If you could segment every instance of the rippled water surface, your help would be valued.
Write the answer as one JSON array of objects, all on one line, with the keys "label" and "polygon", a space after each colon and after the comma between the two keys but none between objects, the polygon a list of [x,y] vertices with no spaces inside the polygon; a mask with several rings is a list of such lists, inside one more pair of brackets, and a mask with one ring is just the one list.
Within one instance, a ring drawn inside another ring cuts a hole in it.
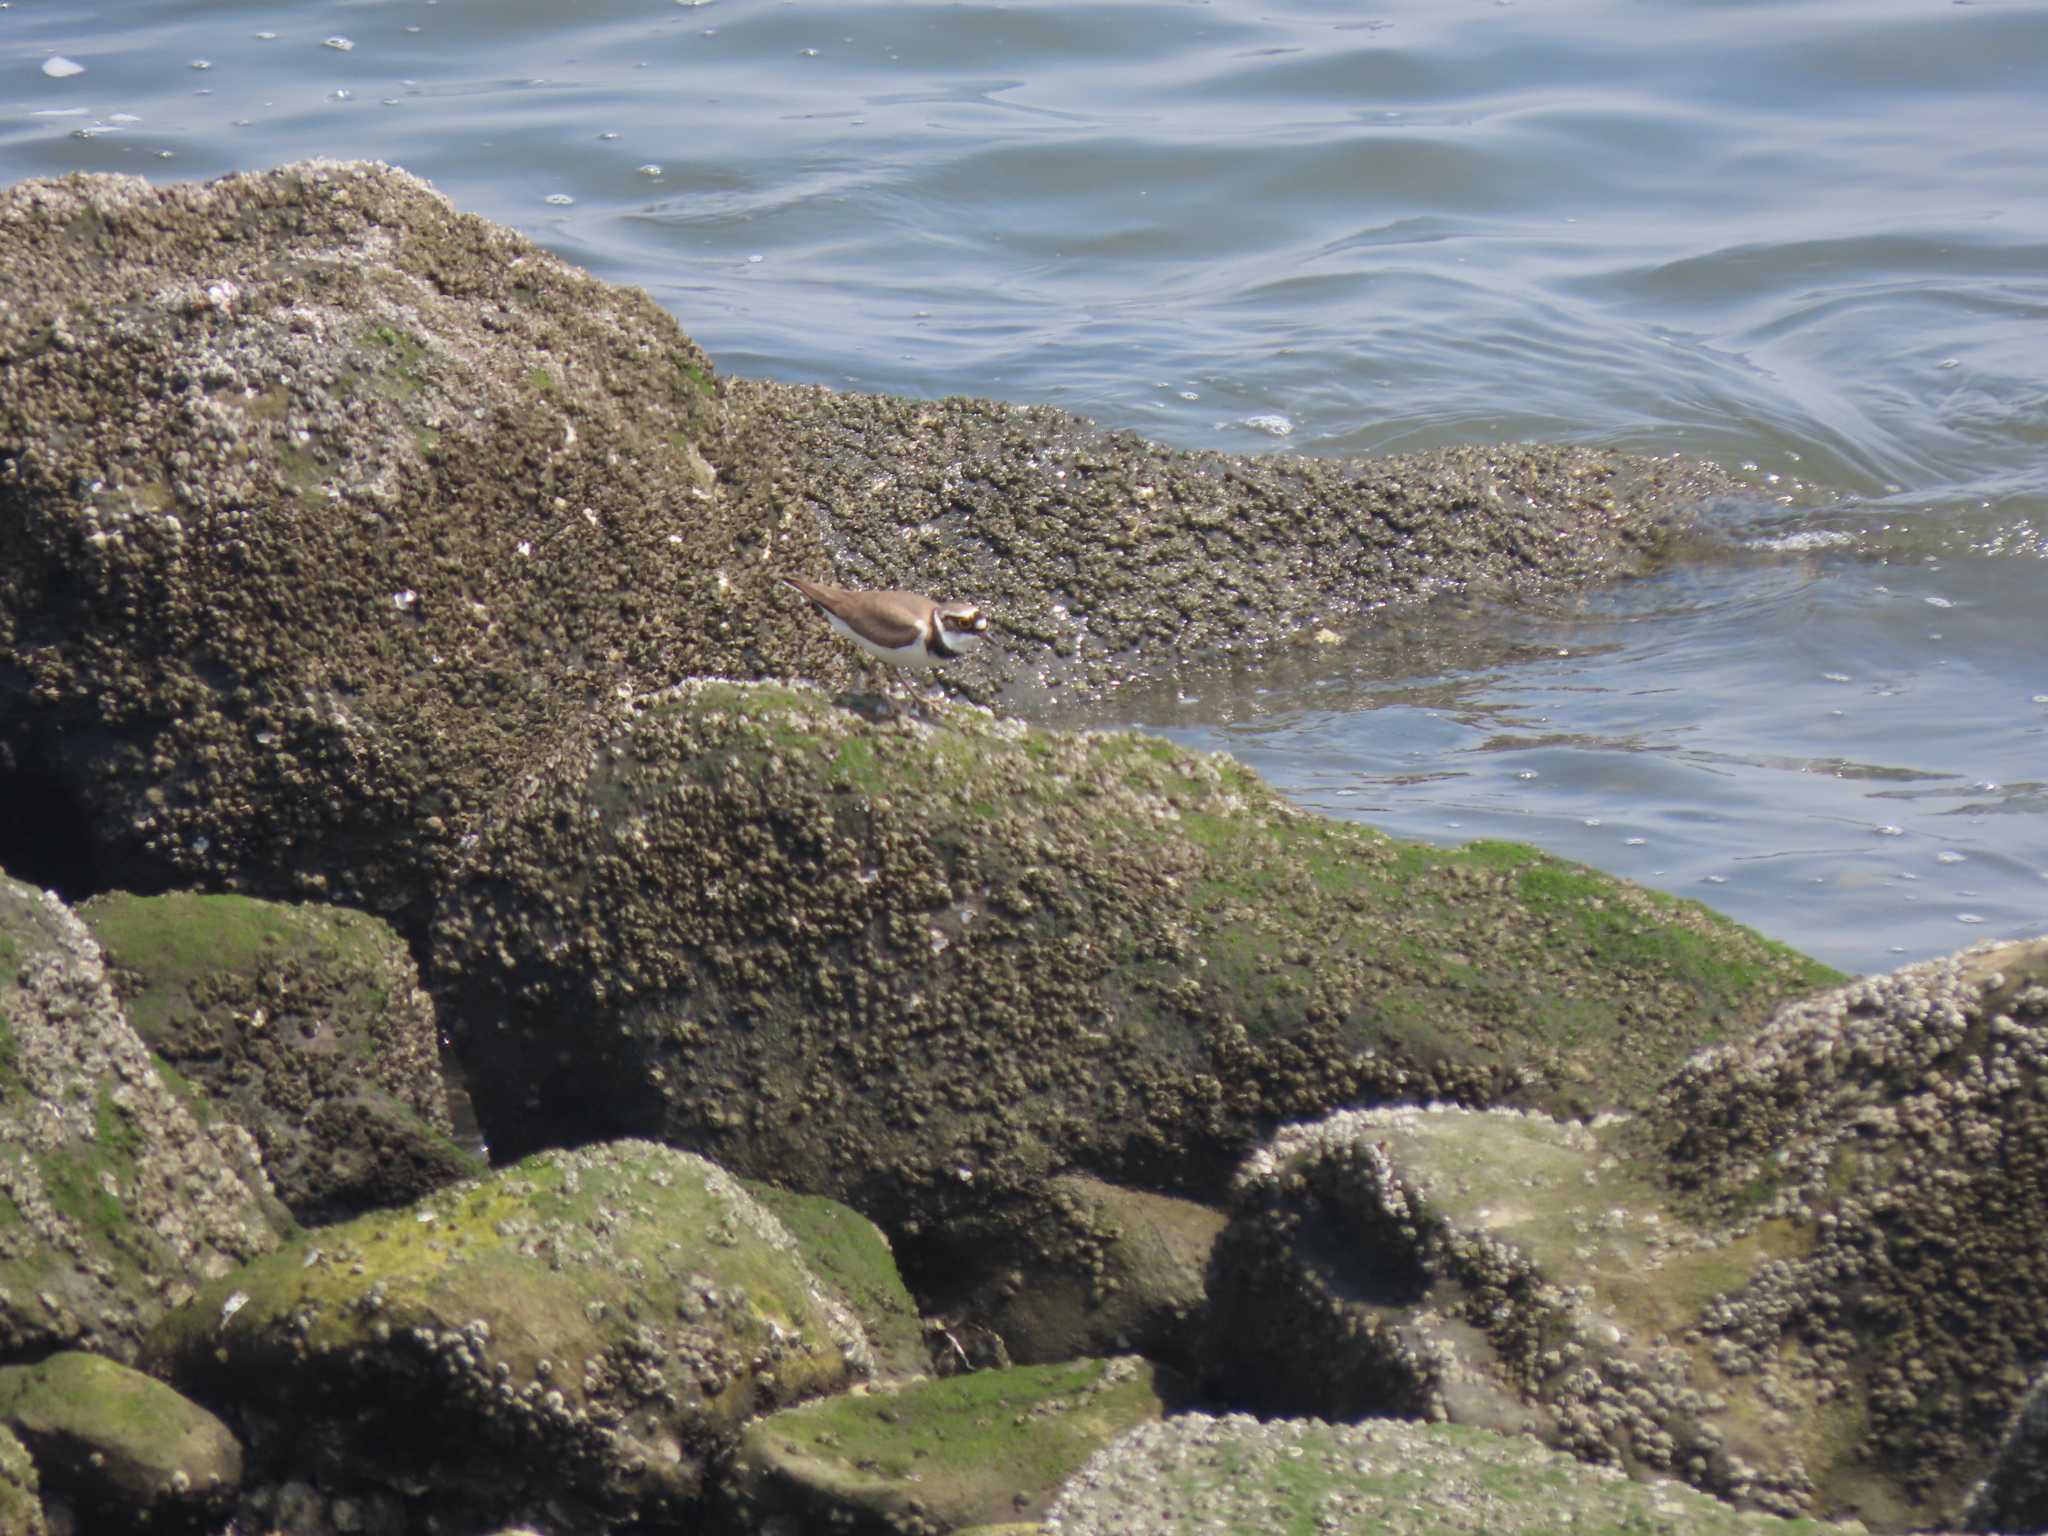
[{"label": "rippled water surface", "polygon": [[1050,400],[1179,444],[1327,454],[1545,436],[1707,456],[1747,476],[1781,516],[1730,531],[1739,555],[1654,582],[1517,615],[1441,615],[1196,693],[1122,700],[1120,718],[1242,754],[1307,803],[1429,837],[1513,836],[1709,901],[1837,964],[1868,969],[1984,937],[2048,931],[2048,49],[2048,4],[1937,0],[1458,0],[981,4],[470,0],[241,4],[213,0],[12,0],[0,13],[0,176],[96,169],[190,178],[316,154],[390,159],[605,276],[647,286],[730,371],[902,392]]}]

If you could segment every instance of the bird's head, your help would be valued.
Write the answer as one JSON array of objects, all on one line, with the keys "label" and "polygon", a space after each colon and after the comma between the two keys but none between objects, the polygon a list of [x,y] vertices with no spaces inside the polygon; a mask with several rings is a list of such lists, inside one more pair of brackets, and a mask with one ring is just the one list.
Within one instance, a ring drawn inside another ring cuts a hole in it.
[{"label": "bird's head", "polygon": [[935,610],[945,648],[957,654],[964,654],[985,639],[989,620],[977,605],[962,602],[941,605]]}]

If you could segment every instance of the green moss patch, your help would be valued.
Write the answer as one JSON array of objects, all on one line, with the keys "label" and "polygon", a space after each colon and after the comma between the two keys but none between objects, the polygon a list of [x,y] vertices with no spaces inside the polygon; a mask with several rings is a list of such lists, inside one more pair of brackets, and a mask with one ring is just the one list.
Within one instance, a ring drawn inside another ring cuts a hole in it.
[{"label": "green moss patch", "polygon": [[767,1507],[800,1510],[826,1522],[871,1522],[917,1508],[946,1528],[1044,1508],[1056,1489],[1106,1443],[1164,1411],[1153,1368],[1128,1358],[986,1371],[920,1383],[892,1392],[834,1398],[770,1416],[749,1428],[741,1446],[739,1480]]}]

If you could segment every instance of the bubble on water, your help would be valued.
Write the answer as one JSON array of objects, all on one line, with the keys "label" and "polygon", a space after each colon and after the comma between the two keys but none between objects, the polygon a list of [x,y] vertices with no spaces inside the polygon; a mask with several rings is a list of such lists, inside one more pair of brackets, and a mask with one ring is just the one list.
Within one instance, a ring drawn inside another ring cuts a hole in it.
[{"label": "bubble on water", "polygon": [[2036,694],[2031,697],[2031,702],[2038,705],[2048,705],[2048,694]]},{"label": "bubble on water", "polygon": [[1284,437],[1292,434],[1295,429],[1291,420],[1283,414],[1269,413],[1250,416],[1242,419],[1240,425],[1277,437]]},{"label": "bubble on water", "polygon": [[266,41],[275,40],[278,35],[275,31],[258,31],[252,34],[253,38],[257,40]]},{"label": "bubble on water", "polygon": [[1891,837],[1904,836],[1904,828],[1891,824],[1882,824],[1873,829],[1876,835]]},{"label": "bubble on water", "polygon": [[765,256],[758,253],[748,255],[746,259],[748,264],[762,264],[765,260]]},{"label": "bubble on water", "polygon": [[1597,828],[1603,824],[1602,819],[1597,817],[1587,818],[1583,821],[1583,825],[1589,828]]},{"label": "bubble on water", "polygon": [[1940,609],[1949,609],[1955,606],[1951,600],[1937,596],[1928,596],[1923,600],[1927,605]]},{"label": "bubble on water", "polygon": [[352,51],[355,46],[354,42],[345,36],[335,35],[323,40],[322,46],[338,51],[346,52]]},{"label": "bubble on water", "polygon": [[67,57],[54,54],[42,63],[41,70],[44,75],[51,78],[67,78],[85,72],[85,66]]},{"label": "bubble on water", "polygon": [[342,88],[331,92],[328,99],[339,102],[353,99],[352,91]]},{"label": "bubble on water", "polygon": [[1179,391],[1179,397],[1186,401],[1195,401],[1199,400],[1200,396],[1198,392],[1187,390]]},{"label": "bubble on water", "polygon": [[563,193],[548,194],[544,199],[547,204],[555,206],[572,206],[575,200],[571,195]]},{"label": "bubble on water", "polygon": [[210,70],[212,66],[211,61],[203,58],[196,58],[189,61],[188,67],[193,70],[200,71]]},{"label": "bubble on water", "polygon": [[1956,920],[1960,923],[1971,925],[1983,924],[1986,920],[1982,915],[1965,912],[1956,914]]},{"label": "bubble on water", "polygon": [[600,141],[617,141],[621,136],[618,131],[606,131],[599,134]]},{"label": "bubble on water", "polygon": [[663,168],[660,164],[650,163],[642,165],[637,168],[639,174],[649,177],[660,177],[663,173]]},{"label": "bubble on water", "polygon": [[1853,679],[1849,675],[1836,672],[1828,672],[1821,675],[1823,680],[1835,683],[1850,683]]},{"label": "bubble on water", "polygon": [[138,123],[143,120],[137,114],[121,112],[109,114],[106,121],[110,124],[123,126]]},{"label": "bubble on water", "polygon": [[1960,366],[1960,360],[1956,358],[1947,358],[1937,364],[1938,369],[1943,370],[1952,370]]},{"label": "bubble on water", "polygon": [[1901,871],[1897,876],[1898,879],[1905,881],[1916,881],[1921,877],[1914,873]]},{"label": "bubble on water", "polygon": [[1966,861],[1966,855],[1956,851],[1948,850],[1942,850],[1935,855],[1937,862],[1949,865],[1961,863]]},{"label": "bubble on water", "polygon": [[814,58],[818,56],[818,50],[815,48],[804,48],[799,51],[801,57]]},{"label": "bubble on water", "polygon": [[1624,845],[1630,847],[1645,846],[1647,843],[1647,838],[1639,836],[1633,836],[1624,840]]},{"label": "bubble on water", "polygon": [[1716,874],[1710,874],[1704,877],[1705,883],[1717,885],[1727,883],[1727,877]]}]

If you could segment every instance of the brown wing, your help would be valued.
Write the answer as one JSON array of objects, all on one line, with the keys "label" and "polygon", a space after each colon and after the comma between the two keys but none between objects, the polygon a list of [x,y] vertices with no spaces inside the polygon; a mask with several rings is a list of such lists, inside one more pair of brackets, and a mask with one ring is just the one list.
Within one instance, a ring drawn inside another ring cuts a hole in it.
[{"label": "brown wing", "polygon": [[822,611],[833,615],[880,646],[903,647],[919,641],[924,634],[921,621],[934,605],[921,595],[903,591],[855,591],[787,576],[781,578]]}]

